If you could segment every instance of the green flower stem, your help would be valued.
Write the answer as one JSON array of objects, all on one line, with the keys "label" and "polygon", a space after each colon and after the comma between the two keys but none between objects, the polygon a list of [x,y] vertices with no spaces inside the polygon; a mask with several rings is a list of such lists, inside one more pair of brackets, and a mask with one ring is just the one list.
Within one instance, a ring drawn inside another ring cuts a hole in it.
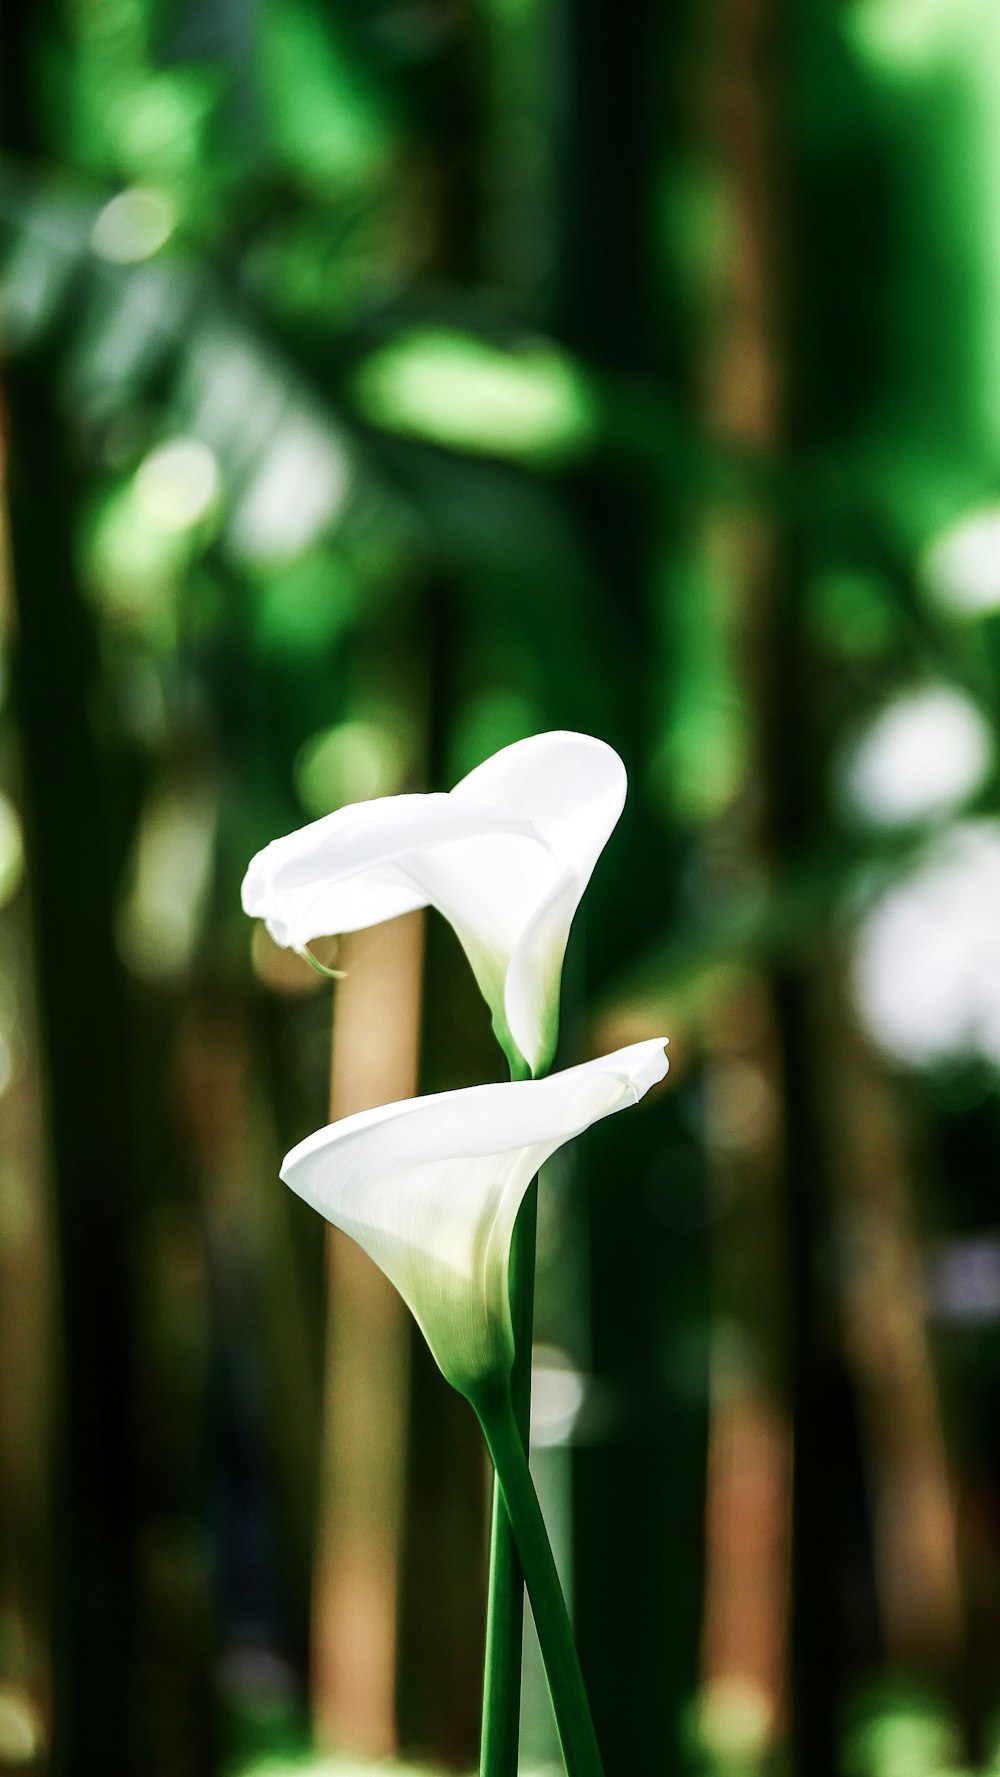
[{"label": "green flower stem", "polygon": [[484,1431],[518,1549],[541,1648],[563,1757],[568,1777],[603,1777],[603,1768],[569,1619],[546,1530],[530,1473],[509,1387],[485,1386],[471,1399]]},{"label": "green flower stem", "polygon": [[[519,1741],[524,1582],[521,1563],[499,1485],[494,1487],[488,1602],[480,1777],[517,1777]],[[537,1203],[537,1179],[524,1197],[515,1226],[509,1265],[510,1295],[515,1351],[511,1388],[514,1419],[523,1452],[528,1449]]]}]

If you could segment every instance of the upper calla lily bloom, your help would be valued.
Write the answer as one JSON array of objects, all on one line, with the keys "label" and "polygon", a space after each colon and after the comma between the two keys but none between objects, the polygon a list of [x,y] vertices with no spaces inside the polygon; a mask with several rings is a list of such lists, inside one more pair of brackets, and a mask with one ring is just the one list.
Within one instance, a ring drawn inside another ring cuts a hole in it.
[{"label": "upper calla lily bloom", "polygon": [[488,1383],[507,1383],[515,1354],[507,1284],[510,1243],[520,1202],[537,1170],[558,1148],[598,1120],[638,1100],[668,1072],[664,1038],[639,1043],[540,1080],[490,1084],[396,1103],[350,1116],[311,1135],[285,1156],[280,1175],[302,1198],[361,1245],[400,1291],[421,1327],[440,1369],[453,1385],[471,1398]]},{"label": "upper calla lily bloom", "polygon": [[304,952],[312,939],[357,930],[425,905],[436,906],[454,927],[492,1012],[495,1031],[516,1072],[540,1073],[550,1064],[556,1043],[562,965],[572,919],[599,856],[622,811],[627,783],[624,765],[612,748],[591,736],[554,731],[517,742],[482,763],[447,794],[408,794],[349,805],[267,845],[251,862],[241,890],[245,912],[263,918],[276,942]]}]

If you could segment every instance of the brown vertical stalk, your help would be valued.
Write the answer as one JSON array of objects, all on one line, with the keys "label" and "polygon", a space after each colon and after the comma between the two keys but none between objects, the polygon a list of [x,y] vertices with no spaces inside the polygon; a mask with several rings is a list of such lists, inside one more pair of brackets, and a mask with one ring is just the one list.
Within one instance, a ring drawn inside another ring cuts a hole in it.
[{"label": "brown vertical stalk", "polygon": [[727,1004],[716,1011],[709,1026],[705,1090],[706,1130],[713,1187],[724,1207],[713,1241],[713,1336],[706,1514],[705,1595],[702,1643],[703,1733],[709,1745],[719,1732],[740,1732],[748,1762],[764,1756],[779,1734],[786,1712],[791,1480],[791,1433],[782,1370],[788,1311],[780,1184],[784,1162],[774,1023],[765,982],[748,969],[735,980]]},{"label": "brown vertical stalk", "polygon": [[[747,1723],[747,1754],[762,1755],[780,1724],[787,1698],[791,1477],[789,1417],[783,1363],[789,1337],[788,1247],[782,1226],[789,1162],[783,1076],[783,1035],[772,992],[762,971],[748,968],[709,1035],[706,1088],[707,1134],[715,1186],[729,1206],[715,1237],[713,1300],[718,1327],[712,1379],[703,1668],[708,1705],[739,1693]],[[717,243],[712,309],[705,350],[703,408],[710,431],[721,444],[765,459],[779,451],[784,429],[781,203],[776,136],[775,0],[719,0],[713,12],[704,126],[714,154],[724,221]],[[748,873],[765,882],[777,867],[770,731],[777,696],[772,659],[784,542],[771,515],[747,501],[713,504],[705,512],[703,547],[735,698],[742,713],[740,775],[731,805],[708,837],[704,859],[722,894],[738,892]]]},{"label": "brown vertical stalk", "polygon": [[51,1707],[46,1598],[50,1582],[47,1515],[52,1439],[54,1324],[51,1206],[45,1186],[37,1039],[30,1014],[29,950],[22,902],[0,916],[0,966],[4,998],[16,1012],[4,1035],[12,1038],[12,1054],[3,1056],[2,1113],[0,1144],[0,1498],[4,1503],[0,1541],[0,1609],[5,1625],[4,1679],[12,1721],[10,1732],[27,1760],[46,1745]]},{"label": "brown vertical stalk", "polygon": [[874,1509],[875,1580],[886,1654],[899,1668],[954,1673],[961,1653],[963,1622],[956,1515],[949,1479],[940,1402],[929,1347],[922,1269],[913,1202],[911,1169],[893,1091],[862,1046],[848,1016],[842,1014],[828,1060],[831,1153],[835,1210],[839,1225],[846,1353],[858,1393]]},{"label": "brown vertical stalk", "polygon": [[[357,1245],[332,1228],[328,1233],[328,1311],[319,1512],[313,1595],[313,1716],[318,1741],[370,1756],[386,1756],[396,1749],[395,1693],[398,1589],[403,1519],[408,1385],[408,1331],[406,1311],[395,1289]],[[417,1088],[424,916],[417,912],[351,936],[341,946],[340,961],[346,975],[335,991],[330,1120],[414,1094]]]}]

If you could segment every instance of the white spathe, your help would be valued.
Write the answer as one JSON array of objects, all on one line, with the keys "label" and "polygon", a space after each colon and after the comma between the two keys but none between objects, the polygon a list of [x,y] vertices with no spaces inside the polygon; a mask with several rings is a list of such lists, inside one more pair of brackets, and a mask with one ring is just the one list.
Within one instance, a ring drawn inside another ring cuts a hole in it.
[{"label": "white spathe", "polygon": [[533,1176],[559,1147],[605,1116],[635,1102],[667,1073],[666,1038],[644,1041],[542,1079],[490,1084],[396,1103],[345,1118],[309,1136],[285,1157],[280,1176],[298,1195],[361,1245],[398,1289],[415,1316],[445,1377],[467,1395],[485,1382],[506,1380],[514,1357],[508,1291],[509,1250],[517,1212]]},{"label": "white spathe", "polygon": [[357,930],[422,906],[433,905],[453,924],[493,1015],[494,1028],[513,1065],[537,1074],[547,1067],[555,1050],[562,965],[572,919],[598,858],[622,811],[627,785],[624,764],[609,745],[586,735],[559,731],[534,736],[507,747],[476,768],[447,794],[408,794],[349,805],[269,844],[252,859],[242,887],[246,913],[263,918],[274,941],[302,952],[313,939]]}]

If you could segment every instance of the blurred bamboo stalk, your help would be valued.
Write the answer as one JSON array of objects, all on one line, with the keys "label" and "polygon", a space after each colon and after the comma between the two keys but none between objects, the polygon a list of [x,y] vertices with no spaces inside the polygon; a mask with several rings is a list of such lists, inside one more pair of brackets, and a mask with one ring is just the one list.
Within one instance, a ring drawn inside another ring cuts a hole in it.
[{"label": "blurred bamboo stalk", "polygon": [[30,994],[23,904],[4,914],[0,923],[0,968],[5,1001],[18,1010],[4,1034],[12,1039],[12,1052],[0,1064],[11,1075],[0,1084],[4,1104],[0,1145],[0,1497],[5,1502],[0,1553],[0,1678],[7,1710],[6,1741],[28,1762],[40,1753],[50,1738],[51,1678],[48,1661],[48,1596],[51,1580],[46,1531],[51,1462],[55,1321],[52,1212],[44,1171],[37,1037],[26,1007]]},{"label": "blurred bamboo stalk", "polygon": [[[787,1708],[792,1531],[792,1436],[783,1359],[790,1333],[789,1244],[783,1218],[788,1188],[787,1097],[779,1013],[770,981],[747,973],[707,1036],[706,1126],[714,1183],[727,1206],[713,1243],[714,1318],[706,1532],[705,1614],[702,1643],[705,1737],[727,1731],[724,1713],[740,1724],[749,1770],[773,1745]],[[713,51],[706,64],[705,125],[726,212],[711,292],[714,313],[704,356],[703,412],[712,437],[767,458],[779,450],[784,426],[780,215],[774,163],[774,7],[769,0],[717,0]],[[730,897],[749,878],[765,884],[775,871],[773,811],[781,791],[772,780],[767,737],[775,701],[772,657],[783,543],[768,513],[714,501],[704,515],[701,548],[732,685],[732,701],[743,730],[729,804],[706,841],[704,866],[718,893]]]},{"label": "blurred bamboo stalk", "polygon": [[[799,215],[809,165],[802,140],[794,136],[791,94],[803,11],[778,0],[717,0],[708,92],[709,125],[728,221],[714,289],[717,311],[707,366],[706,412],[713,436],[777,464],[791,451],[807,450],[825,416],[803,402],[804,287],[796,257]],[[797,953],[776,962],[767,984],[778,1101],[788,1316],[785,1344],[792,1437],[790,1621],[787,1649],[792,1765],[813,1777],[833,1777],[838,1768],[838,1716],[842,1693],[841,1581],[831,1527],[831,1444],[837,1441],[838,1366],[830,1305],[821,1270],[827,1219],[819,1080],[816,1064],[818,959]],[[716,513],[712,543],[719,582],[730,587],[726,635],[739,706],[746,711],[745,772],[726,818],[735,866],[767,888],[790,872],[811,842],[822,803],[822,757],[810,668],[806,605],[809,542],[797,513],[732,508]]]},{"label": "blurred bamboo stalk", "polygon": [[[7,1735],[26,1761],[35,1756],[51,1738],[51,1683],[47,1599],[51,1583],[46,1532],[51,1455],[55,1341],[52,1208],[45,1171],[39,1047],[24,893],[0,914],[0,995],[5,1009],[0,1041],[0,1097],[4,1103],[0,1136],[0,1495],[6,1506],[0,1546],[0,1677],[8,1712]],[[0,498],[0,660],[6,660],[14,622],[12,571],[6,509]],[[16,791],[16,779],[4,788]]]},{"label": "blurred bamboo stalk", "polygon": [[[408,1331],[406,1311],[395,1289],[356,1244],[331,1228],[327,1244],[328,1297],[320,1489],[313,1589],[312,1696],[314,1729],[318,1742],[376,1758],[396,1751],[397,1616],[404,1513],[408,1383]],[[331,1121],[416,1092],[420,1031],[424,915],[416,912],[346,938],[337,958],[346,975],[335,991],[330,1101]]]},{"label": "blurred bamboo stalk", "polygon": [[[170,1457],[169,1482],[176,1522],[197,1509],[198,1440],[216,1374],[224,1377],[227,1421],[213,1455],[223,1467],[240,1440],[252,1454],[254,1509],[266,1514],[267,1530],[293,1608],[281,1621],[266,1598],[253,1627],[265,1650],[285,1657],[292,1618],[295,1646],[303,1645],[312,1560],[309,1507],[316,1478],[318,1367],[289,1221],[291,1198],[275,1177],[279,1140],[256,1066],[251,1023],[242,997],[225,998],[216,991],[210,999],[195,995],[175,1022],[171,1084],[178,1163],[169,1201],[162,1203],[152,1224],[151,1279],[168,1298],[160,1318],[171,1334],[160,1363],[159,1387],[172,1404],[173,1439],[160,1458]],[[211,1760],[199,1682],[209,1604],[204,1576],[195,1569],[182,1593],[175,1574],[171,1597],[156,1613],[164,1625],[184,1607],[190,1627],[176,1639],[189,1669],[173,1673],[174,1718],[186,1704],[186,1768]],[[214,1600],[215,1634],[229,1635],[228,1653],[246,1639],[222,1550]],[[168,1362],[182,1339],[188,1362],[168,1376]],[[311,991],[317,978],[298,964]]]},{"label": "blurred bamboo stalk", "polygon": [[[112,930],[113,886],[120,864],[105,820],[114,789],[92,725],[92,689],[98,665],[90,615],[79,595],[74,550],[79,488],[50,358],[41,353],[9,363],[4,376],[10,449],[8,500],[17,616],[15,682],[25,793],[25,819],[47,1121],[54,1186],[61,1344],[60,1406],[56,1430],[53,1621],[54,1712],[52,1770],[59,1773],[94,1766],[115,1777],[143,1765],[138,1673],[141,1654],[138,1526],[142,1516],[136,1436],[139,1382],[133,1276],[138,1178],[131,1120],[130,1031]],[[13,78],[23,44],[13,45],[3,73]],[[66,993],[66,954],[72,957],[73,992]]]},{"label": "blurred bamboo stalk", "polygon": [[736,1737],[751,1770],[780,1736],[786,1702],[791,1454],[790,1428],[772,1396],[733,1370],[725,1329],[715,1342],[724,1348],[714,1353],[706,1522],[705,1616],[702,1643],[703,1700],[701,1736],[710,1752],[716,1740],[730,1747]]},{"label": "blurred bamboo stalk", "polygon": [[[53,1687],[52,1773],[96,1768],[117,1777],[146,1764],[139,1705],[140,1589],[137,1528],[142,1515],[135,1442],[138,1381],[133,1294],[133,1266],[137,1172],[132,1138],[129,1027],[112,933],[113,887],[119,865],[108,811],[115,792],[93,723],[97,655],[91,615],[80,597],[76,558],[79,473],[53,371],[56,347],[52,341],[5,364],[3,431],[9,460],[6,487],[16,624],[13,679],[19,732],[44,1100],[55,1209],[54,1254],[59,1302],[59,1400],[50,1483],[53,1530],[51,1632]],[[14,2],[6,12],[0,71],[0,131],[6,155],[49,156],[35,76],[40,35],[58,11],[48,0]],[[73,991],[65,992],[67,949],[72,957]]]},{"label": "blurred bamboo stalk", "polygon": [[930,1349],[910,1171],[898,1111],[886,1079],[865,1052],[845,1016],[828,1060],[831,1095],[830,1140],[834,1155],[832,1170],[838,1203],[846,1352],[858,1391],[874,1506],[875,1580],[887,1656],[900,1666],[947,1674],[955,1672],[962,1648],[964,1618],[955,1505],[951,1492],[941,1408]]},{"label": "blurred bamboo stalk", "polygon": [[702,1640],[702,1736],[710,1750],[714,1738],[738,1736],[750,1770],[766,1755],[780,1733],[786,1712],[792,1473],[791,1427],[784,1397],[782,1356],[788,1337],[787,1253],[782,1224],[782,1120],[774,1022],[765,981],[747,969],[735,978],[727,1007],[705,1031],[709,1052],[705,1091],[706,1131],[713,1183],[721,1208],[713,1243],[713,1341],[710,1368],[710,1413],[706,1511],[705,1601]]}]

